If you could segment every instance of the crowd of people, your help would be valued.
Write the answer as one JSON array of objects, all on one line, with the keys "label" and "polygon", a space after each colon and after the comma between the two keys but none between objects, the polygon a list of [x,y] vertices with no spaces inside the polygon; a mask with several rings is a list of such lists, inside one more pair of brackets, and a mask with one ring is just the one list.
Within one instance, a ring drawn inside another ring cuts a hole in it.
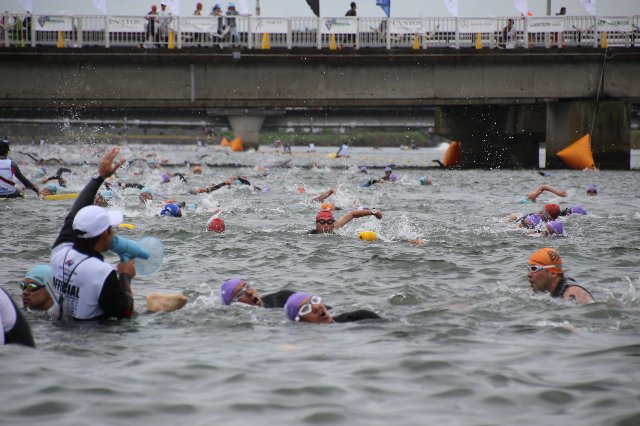
[{"label": "crowd of people", "polygon": [[[114,247],[114,228],[122,224],[124,219],[120,211],[108,209],[114,190],[133,188],[138,190],[141,204],[153,200],[152,190],[138,183],[122,183],[112,178],[126,160],[119,157],[119,148],[112,148],[101,157],[94,176],[79,193],[52,247],[49,265],[37,265],[28,271],[20,283],[23,307],[31,310],[44,311],[51,320],[95,320],[113,318],[131,318],[135,312],[132,283],[137,274],[134,259],[122,259],[115,268],[104,260],[103,254]],[[337,315],[330,314],[331,307],[325,305],[320,295],[285,289],[263,296],[242,277],[224,280],[220,288],[220,299],[225,306],[240,303],[266,308],[283,308],[287,318],[293,321],[313,323],[334,323],[383,319],[377,314],[367,310],[358,310]],[[595,301],[589,291],[564,274],[563,261],[558,251],[552,248],[543,248],[533,253],[527,263],[529,285],[534,292],[547,293],[553,297],[584,304]],[[325,192],[311,196],[310,205],[320,205],[311,234],[331,234],[355,219],[372,216],[381,221],[384,215],[380,209],[363,206],[348,211],[336,219],[333,212],[342,209],[325,200],[337,194],[337,188],[330,188]],[[520,228],[546,236],[563,236],[563,229],[558,217],[588,213],[581,205],[563,209],[558,204],[545,204],[541,210],[522,216],[513,215],[509,218]],[[2,342],[35,346],[24,314],[3,290],[0,294],[0,323],[3,329]],[[22,175],[17,164],[8,157],[11,150],[8,143],[0,141],[0,198],[16,198],[24,195],[16,187],[16,178],[38,195],[44,193]],[[185,306],[187,299],[184,295],[151,293],[146,298],[148,312],[172,312]],[[223,182],[192,190],[193,194],[206,193],[235,185],[243,185],[262,191],[243,176],[230,176]],[[566,198],[567,192],[542,184],[520,201],[534,204],[545,192]],[[163,206],[160,216],[181,217],[188,204],[171,199]],[[369,186],[375,183],[393,184],[398,179],[390,165],[384,169],[384,176],[367,182]],[[225,227],[218,210],[207,223],[208,230],[224,233]],[[41,182],[64,181],[62,174],[73,172],[67,168],[60,168],[55,175]],[[168,182],[174,176],[186,183],[185,174],[162,172],[161,182]],[[597,187],[590,185],[586,188],[587,196],[597,196]],[[433,185],[430,177],[422,176],[419,185]],[[202,174],[201,166],[194,166],[192,175]],[[364,165],[357,168],[360,173],[367,174],[369,169]],[[409,240],[416,245],[424,245],[424,240]],[[297,192],[306,193],[303,186]]]}]

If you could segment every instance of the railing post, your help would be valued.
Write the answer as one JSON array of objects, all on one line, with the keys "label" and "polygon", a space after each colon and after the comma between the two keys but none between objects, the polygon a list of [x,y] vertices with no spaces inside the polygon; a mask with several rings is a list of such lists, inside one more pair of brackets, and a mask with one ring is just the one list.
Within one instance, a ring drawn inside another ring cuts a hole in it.
[{"label": "railing post", "polygon": [[460,48],[460,41],[459,22],[459,18],[457,17],[455,18],[456,22],[456,26],[455,41],[455,49],[459,50]]},{"label": "railing post", "polygon": [[30,27],[31,37],[31,46],[35,48],[36,46],[36,37],[35,39],[36,31],[36,26],[37,20],[35,20],[33,15],[30,15],[31,23]]},{"label": "railing post", "polygon": [[317,19],[317,28],[316,41],[317,49],[320,50],[321,50],[322,46],[322,36],[321,27],[320,23],[321,23],[319,16]]},{"label": "railing post", "polygon": [[77,31],[77,45],[76,47],[82,48],[83,46],[83,31],[85,15],[78,17],[78,25],[76,29]]},{"label": "railing post", "polygon": [[104,16],[105,24],[104,22],[105,27],[104,34],[104,38],[105,48],[110,48],[110,43],[109,24],[109,17],[110,16],[106,15]]},{"label": "railing post", "polygon": [[248,24],[247,35],[248,41],[247,39],[248,45],[249,46],[247,46],[249,50],[253,49],[254,34],[252,28],[253,30],[252,18],[250,15],[247,19]]},{"label": "railing post", "polygon": [[181,17],[177,15],[176,33],[177,40],[176,45],[177,49],[181,49],[182,47],[182,43],[181,24],[180,26],[181,20],[180,22]]},{"label": "railing post", "polygon": [[391,48],[391,18],[385,18],[387,22],[386,41],[386,46],[387,50],[390,50]]},{"label": "railing post", "polygon": [[287,50],[291,50],[293,46],[292,33],[292,18],[290,17],[288,18],[287,19]]},{"label": "railing post", "polygon": [[357,18],[356,16],[356,30],[355,49],[357,50],[359,49],[360,41],[360,18]]}]

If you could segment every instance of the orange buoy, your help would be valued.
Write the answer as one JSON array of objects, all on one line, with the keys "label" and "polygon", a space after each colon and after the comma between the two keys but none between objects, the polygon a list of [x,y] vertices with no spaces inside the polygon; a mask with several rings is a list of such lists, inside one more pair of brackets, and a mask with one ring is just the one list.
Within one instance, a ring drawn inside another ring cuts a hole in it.
[{"label": "orange buoy", "polygon": [[460,163],[461,157],[461,144],[457,141],[453,141],[448,147],[443,156],[442,165],[446,167],[451,167],[456,166]]},{"label": "orange buoy", "polygon": [[242,140],[240,137],[237,137],[231,141],[230,144],[231,150],[236,152],[240,152],[244,151]]},{"label": "orange buoy", "polygon": [[225,137],[223,137],[220,144],[221,147],[226,147],[230,146],[230,144],[229,140]]},{"label": "orange buoy", "polygon": [[590,134],[585,134],[585,135],[570,145],[555,154],[565,163],[563,164],[572,169],[577,169],[581,170],[587,168],[596,169],[591,148]]}]

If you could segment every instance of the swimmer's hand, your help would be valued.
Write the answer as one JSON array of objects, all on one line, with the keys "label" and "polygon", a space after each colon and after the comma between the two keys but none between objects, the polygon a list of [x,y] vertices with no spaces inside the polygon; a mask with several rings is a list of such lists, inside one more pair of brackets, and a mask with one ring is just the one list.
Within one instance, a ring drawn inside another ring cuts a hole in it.
[{"label": "swimmer's hand", "polygon": [[106,179],[114,174],[119,167],[124,164],[125,160],[124,158],[114,162],[115,158],[119,152],[119,148],[114,147],[101,158],[98,167],[98,172],[100,176],[104,179]]},{"label": "swimmer's hand", "polygon": [[410,240],[406,240],[410,243],[418,247],[423,245],[427,242],[423,239],[412,239]]},{"label": "swimmer's hand", "polygon": [[[376,210],[375,214],[374,215],[378,220],[382,219],[382,212],[380,210]],[[372,213],[373,215],[373,210]]]},{"label": "swimmer's hand", "polygon": [[119,262],[117,266],[117,269],[118,275],[123,274],[129,275],[133,279],[136,275],[135,267],[134,263],[134,259],[131,259],[125,262]]}]

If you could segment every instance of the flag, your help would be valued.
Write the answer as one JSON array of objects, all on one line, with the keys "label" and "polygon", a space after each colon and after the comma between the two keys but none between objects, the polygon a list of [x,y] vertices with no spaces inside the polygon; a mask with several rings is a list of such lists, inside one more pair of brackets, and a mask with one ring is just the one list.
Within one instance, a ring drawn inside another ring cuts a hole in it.
[{"label": "flag", "polygon": [[103,14],[107,14],[107,9],[106,0],[92,0],[93,5]]},{"label": "flag", "polygon": [[391,16],[390,15],[390,1],[392,0],[376,0],[376,5],[382,8],[387,17]]},{"label": "flag", "polygon": [[580,0],[580,1],[582,5],[589,14],[595,17],[597,13],[596,8],[596,0]]},{"label": "flag", "polygon": [[251,15],[248,4],[247,0],[239,0],[237,9],[240,15]]},{"label": "flag", "polygon": [[320,13],[320,8],[319,1],[321,0],[306,0],[309,6],[312,10],[314,14],[315,15],[319,17]]},{"label": "flag", "polygon": [[528,16],[528,0],[514,0],[514,4],[516,9],[519,11],[522,16]]},{"label": "flag", "polygon": [[162,0],[158,2],[160,3],[164,3],[167,5],[167,9],[171,14],[176,15],[180,15],[180,0]]},{"label": "flag", "polygon": [[19,0],[19,2],[27,12],[33,12],[33,0]]},{"label": "flag", "polygon": [[450,14],[456,17],[458,17],[458,0],[443,0]]}]

